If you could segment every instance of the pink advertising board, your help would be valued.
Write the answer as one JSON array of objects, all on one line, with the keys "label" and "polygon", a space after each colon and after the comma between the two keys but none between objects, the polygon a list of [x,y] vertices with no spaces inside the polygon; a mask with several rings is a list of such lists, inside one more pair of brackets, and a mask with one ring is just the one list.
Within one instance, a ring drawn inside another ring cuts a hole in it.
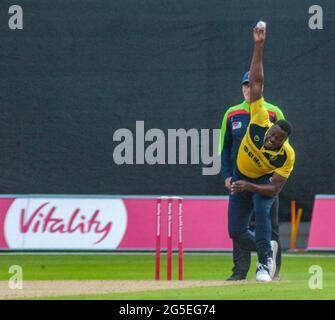
[{"label": "pink advertising board", "polygon": [[317,195],[315,199],[310,230],[308,244],[308,250],[335,250],[335,195]]},{"label": "pink advertising board", "polygon": [[[42,196],[12,196],[0,198],[0,249],[33,250],[148,250],[155,249],[156,229],[156,196],[52,196],[44,195]],[[233,247],[227,230],[227,217],[228,201],[227,197],[184,197],[183,204],[183,245],[186,250],[229,250]],[[161,225],[162,248],[166,248],[167,230],[167,200],[162,200]],[[177,247],[178,218],[177,201],[173,200],[173,222],[172,227],[174,248]]]}]

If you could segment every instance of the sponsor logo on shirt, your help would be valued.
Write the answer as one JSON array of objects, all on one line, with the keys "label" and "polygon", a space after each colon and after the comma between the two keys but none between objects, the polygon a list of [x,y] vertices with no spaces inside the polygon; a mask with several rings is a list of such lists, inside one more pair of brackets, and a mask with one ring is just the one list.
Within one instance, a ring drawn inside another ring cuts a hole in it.
[{"label": "sponsor logo on shirt", "polygon": [[258,167],[261,167],[261,164],[259,159],[255,154],[250,151],[249,150],[247,146],[244,146],[243,148],[244,150],[251,159],[255,162]]},{"label": "sponsor logo on shirt", "polygon": [[232,128],[233,130],[240,129],[242,126],[242,122],[240,121],[234,121],[232,124]]},{"label": "sponsor logo on shirt", "polygon": [[271,161],[275,161],[278,157],[277,155],[270,155],[269,157]]}]

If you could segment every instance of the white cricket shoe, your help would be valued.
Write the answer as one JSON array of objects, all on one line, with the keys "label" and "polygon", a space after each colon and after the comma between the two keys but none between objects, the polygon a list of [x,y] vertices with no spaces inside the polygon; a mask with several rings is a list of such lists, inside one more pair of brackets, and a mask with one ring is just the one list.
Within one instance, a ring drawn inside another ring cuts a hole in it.
[{"label": "white cricket shoe", "polygon": [[271,282],[272,280],[270,276],[270,274],[269,269],[267,265],[264,265],[260,263],[257,264],[256,275],[256,281],[263,282]]},{"label": "white cricket shoe", "polygon": [[272,257],[268,259],[268,265],[270,273],[271,280],[272,278],[273,280],[276,270],[276,260],[278,249],[278,245],[277,241],[273,240],[271,240],[270,244],[271,242]]}]

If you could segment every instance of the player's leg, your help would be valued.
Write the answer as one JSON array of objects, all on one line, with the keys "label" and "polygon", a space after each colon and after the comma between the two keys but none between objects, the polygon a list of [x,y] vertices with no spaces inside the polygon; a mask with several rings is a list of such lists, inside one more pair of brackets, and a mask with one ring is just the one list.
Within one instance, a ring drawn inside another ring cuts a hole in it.
[{"label": "player's leg", "polygon": [[281,247],[279,237],[279,196],[276,196],[270,212],[272,230],[272,234],[271,239],[277,242],[278,246],[278,249],[276,257],[276,271],[274,277],[274,279],[279,279],[279,274],[281,266]]},{"label": "player's leg", "polygon": [[271,226],[270,211],[274,201],[274,198],[264,197],[254,192],[253,197],[253,207],[255,215],[255,222],[256,220],[255,229],[255,233],[256,245],[259,263],[262,270],[268,272],[270,277],[271,272],[269,262],[272,258],[271,241],[271,236],[272,230]]},{"label": "player's leg", "polygon": [[[234,265],[232,270],[233,274],[226,280],[231,281],[235,281],[242,280],[246,279],[248,271],[249,271],[251,262],[251,251],[242,249],[240,246],[237,242],[233,240],[233,261]],[[251,223],[249,222],[249,228],[253,233],[254,235],[254,228],[251,227]],[[252,214],[249,221],[255,221],[254,220],[254,215],[252,211]]]},{"label": "player's leg", "polygon": [[252,192],[242,192],[229,196],[228,219],[228,229],[231,239],[237,243],[239,247],[245,250],[250,251],[256,251],[256,245],[255,238],[252,232],[250,232],[249,227],[250,214],[251,212],[253,203],[252,198]]},{"label": "player's leg", "polygon": [[233,240],[233,265],[234,263],[233,270],[232,268],[233,274],[226,280],[231,281],[237,281],[246,279],[248,271],[249,271],[251,260],[251,252],[247,250],[242,249],[239,245],[238,242]]}]

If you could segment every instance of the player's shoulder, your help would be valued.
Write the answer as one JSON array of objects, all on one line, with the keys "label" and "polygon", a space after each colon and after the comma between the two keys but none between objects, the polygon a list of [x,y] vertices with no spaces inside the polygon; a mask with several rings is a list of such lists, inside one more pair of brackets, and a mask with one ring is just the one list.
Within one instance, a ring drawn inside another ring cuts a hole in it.
[{"label": "player's shoulder", "polygon": [[236,105],[230,106],[227,108],[225,113],[228,115],[234,113],[238,113],[240,111],[242,113],[249,112],[248,107],[248,105],[244,102],[243,102]]},{"label": "player's shoulder", "polygon": [[295,151],[294,149],[288,141],[286,141],[284,145],[285,150],[289,157],[293,159],[294,161],[295,157]]}]

